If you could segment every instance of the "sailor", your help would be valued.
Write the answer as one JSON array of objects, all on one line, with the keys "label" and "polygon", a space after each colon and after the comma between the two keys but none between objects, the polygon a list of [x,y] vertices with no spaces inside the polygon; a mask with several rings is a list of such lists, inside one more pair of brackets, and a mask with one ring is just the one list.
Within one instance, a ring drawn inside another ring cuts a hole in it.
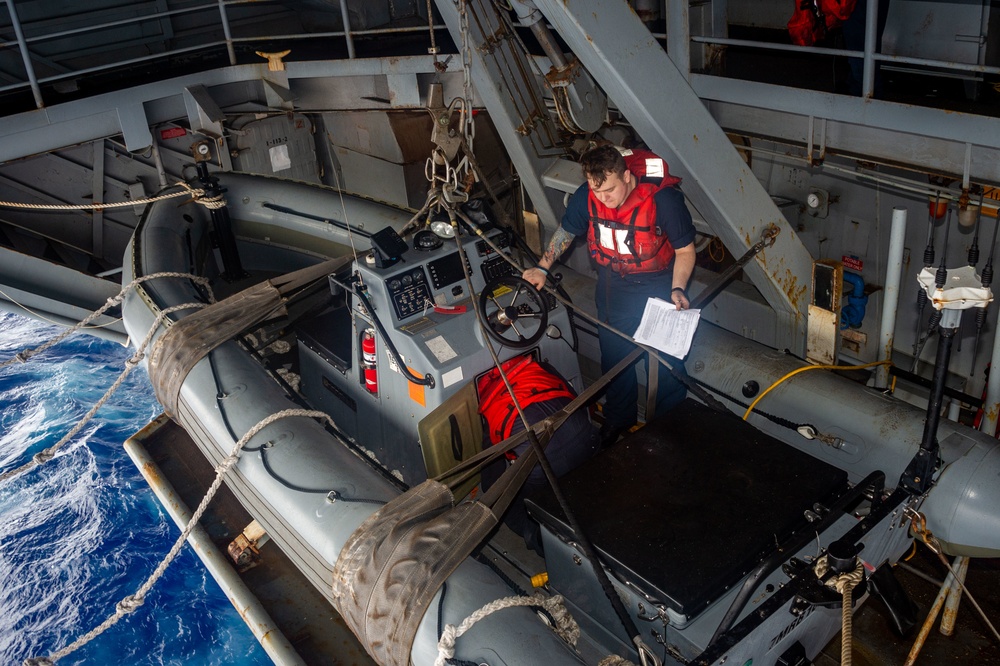
[{"label": "sailor", "polygon": [[[695,263],[694,228],[681,191],[676,187],[681,180],[669,174],[665,161],[649,151],[622,149],[605,144],[585,152],[580,160],[586,180],[571,196],[561,222],[537,266],[524,271],[522,278],[541,289],[555,260],[564,253],[576,236],[586,234],[590,254],[598,265],[596,303],[599,320],[630,336],[637,330],[649,297],[671,301],[679,309],[689,308],[686,290]],[[617,440],[618,436],[637,422],[638,383],[636,371],[628,369],[610,382],[606,392],[601,438],[605,447]],[[658,388],[655,414],[646,414],[647,421],[681,403],[687,389],[665,368],[658,364]],[[606,373],[632,351],[633,344],[601,326],[599,332],[602,371]]]},{"label": "sailor", "polygon": [[[514,390],[514,394],[529,423],[534,424],[562,409],[575,397],[575,393],[555,370],[536,361],[529,353],[503,362],[504,372]],[[585,410],[576,410],[552,436],[544,450],[545,454],[556,476],[561,477],[584,462],[597,452],[599,445],[597,429],[592,425]],[[498,371],[494,369],[479,378],[477,385],[480,402],[479,412],[486,421],[483,440],[484,449],[524,430],[524,424]],[[537,524],[529,518],[523,503],[524,498],[546,487],[548,483],[540,466],[536,464],[504,517],[505,524],[524,538],[529,547],[541,553],[540,531]],[[526,452],[530,444],[526,441],[508,453],[508,459],[482,469],[482,488],[485,492],[495,483],[510,462]]]}]

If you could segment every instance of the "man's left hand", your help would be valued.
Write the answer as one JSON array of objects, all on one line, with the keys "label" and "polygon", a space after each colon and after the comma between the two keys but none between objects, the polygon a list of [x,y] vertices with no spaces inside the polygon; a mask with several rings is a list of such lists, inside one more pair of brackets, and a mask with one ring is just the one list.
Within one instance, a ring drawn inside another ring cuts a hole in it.
[{"label": "man's left hand", "polygon": [[671,292],[671,300],[678,310],[685,310],[690,308],[690,304],[684,291],[676,289]]}]

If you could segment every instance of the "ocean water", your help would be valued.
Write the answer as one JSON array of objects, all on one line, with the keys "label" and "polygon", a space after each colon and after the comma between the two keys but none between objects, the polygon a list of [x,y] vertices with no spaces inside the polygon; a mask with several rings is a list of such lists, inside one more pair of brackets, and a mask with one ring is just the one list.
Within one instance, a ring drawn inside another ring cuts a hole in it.
[{"label": "ocean water", "polygon": [[[48,463],[0,484],[0,649],[0,665],[20,664],[27,657],[44,657],[69,644],[113,614],[117,602],[136,591],[156,567],[181,533],[162,509],[122,447],[122,442],[160,412],[144,369],[138,368],[91,422]],[[270,664],[269,659],[189,546],[185,547],[147,596],[143,605],[87,645],[58,661],[58,665],[125,663],[135,665]],[[54,444],[87,412],[119,375],[131,350],[85,334],[76,334],[26,363],[0,369],[0,472],[25,464],[37,451]],[[59,334],[60,328],[0,312],[0,362]]]}]

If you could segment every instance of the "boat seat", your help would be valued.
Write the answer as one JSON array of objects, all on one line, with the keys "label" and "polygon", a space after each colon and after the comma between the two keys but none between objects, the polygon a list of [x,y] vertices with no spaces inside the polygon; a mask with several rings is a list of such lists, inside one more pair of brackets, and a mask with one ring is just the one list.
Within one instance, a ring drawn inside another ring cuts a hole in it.
[{"label": "boat seat", "polygon": [[345,305],[312,318],[301,321],[296,328],[299,340],[340,372],[345,373],[353,366],[351,337],[353,326],[349,311]]},{"label": "boat seat", "polygon": [[[828,504],[848,490],[847,473],[774,439],[731,414],[721,414],[689,398],[679,406],[585,463],[560,480],[565,498],[615,576],[639,593],[639,601],[660,605],[691,619],[744,577],[780,544],[800,530],[810,529],[804,515],[815,503]],[[550,533],[568,544],[576,540],[550,490],[527,501],[529,512]],[[557,579],[551,581],[557,590],[572,597],[572,590],[559,590]],[[549,562],[550,573],[558,567]]]}]

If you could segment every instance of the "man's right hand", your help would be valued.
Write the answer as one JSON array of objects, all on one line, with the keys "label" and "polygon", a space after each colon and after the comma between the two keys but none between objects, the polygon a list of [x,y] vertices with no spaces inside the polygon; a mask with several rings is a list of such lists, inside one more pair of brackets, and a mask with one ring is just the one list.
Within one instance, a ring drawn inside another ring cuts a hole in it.
[{"label": "man's right hand", "polygon": [[542,270],[536,267],[532,267],[524,270],[521,277],[526,281],[533,285],[537,290],[542,290],[545,285],[547,277],[546,273]]}]

